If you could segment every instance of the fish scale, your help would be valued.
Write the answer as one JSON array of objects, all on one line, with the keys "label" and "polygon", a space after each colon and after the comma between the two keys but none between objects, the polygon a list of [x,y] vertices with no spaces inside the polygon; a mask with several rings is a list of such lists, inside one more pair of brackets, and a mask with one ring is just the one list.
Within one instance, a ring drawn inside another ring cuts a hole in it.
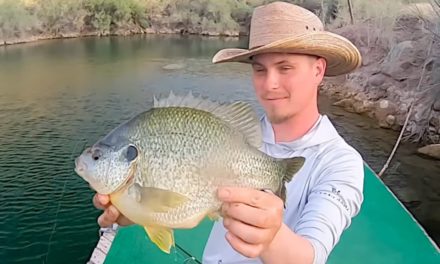
[{"label": "fish scale", "polygon": [[170,94],[169,98],[154,101],[154,107],[134,117],[116,128],[84,152],[76,161],[76,170],[98,193],[109,194],[112,202],[124,215],[135,223],[143,225],[150,239],[163,251],[169,253],[174,241],[173,228],[193,228],[206,216],[212,216],[219,213],[221,202],[216,198],[217,187],[222,186],[232,186],[271,190],[284,201],[285,197],[285,185],[304,164],[304,158],[298,157],[283,160],[272,158],[259,150],[262,141],[259,120],[249,104],[241,102],[221,104],[190,95],[181,97]]}]

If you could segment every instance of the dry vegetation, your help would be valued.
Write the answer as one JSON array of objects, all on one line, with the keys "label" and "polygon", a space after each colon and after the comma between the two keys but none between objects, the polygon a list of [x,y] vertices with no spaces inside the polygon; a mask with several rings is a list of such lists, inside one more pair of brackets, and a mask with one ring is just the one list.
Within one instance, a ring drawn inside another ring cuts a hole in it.
[{"label": "dry vegetation", "polygon": [[[355,112],[367,114],[378,120],[381,126],[399,130],[402,126],[411,104],[413,107],[404,138],[419,142],[440,142],[440,135],[440,46],[439,21],[440,15],[440,0],[417,1],[413,0],[351,0],[354,20],[352,24],[348,6],[348,0],[287,0],[305,7],[320,16],[329,30],[342,34],[354,42],[359,48],[363,56],[363,65],[360,70],[347,76],[347,80],[332,86],[332,81],[324,91],[340,99],[339,104]],[[232,35],[247,34],[252,11],[256,6],[275,1],[273,0],[134,0],[0,0],[0,45],[50,38],[113,34],[122,35],[141,33],[173,33],[219,35]]]},{"label": "dry vegetation", "polygon": [[[171,0],[0,0],[0,43],[12,43],[31,40],[35,38],[64,37],[70,36],[95,35],[146,33],[158,32],[163,33],[184,33],[218,35],[236,35],[247,32],[252,10],[257,6],[268,3],[275,0],[224,0],[220,1],[208,0],[181,0],[177,1]],[[337,4],[337,0],[327,0],[322,3],[318,0],[305,1],[299,0],[286,1],[296,3],[323,14],[326,20],[330,21]],[[325,6],[326,13],[319,12],[320,7]]]},{"label": "dry vegetation", "polygon": [[378,120],[380,126],[400,130],[409,112],[409,120],[404,132],[403,140],[418,142],[426,144],[440,142],[440,33],[440,0],[435,0],[413,3],[397,0],[384,2],[376,0],[368,1],[352,0],[355,20],[353,25],[350,24],[347,8],[343,6],[339,9],[339,17],[328,26],[333,31],[340,33],[354,42],[360,49],[363,56],[363,66],[353,74],[348,75],[341,86],[341,80],[330,80],[328,86],[323,91],[341,100],[335,104],[342,106],[351,111],[366,114]]}]

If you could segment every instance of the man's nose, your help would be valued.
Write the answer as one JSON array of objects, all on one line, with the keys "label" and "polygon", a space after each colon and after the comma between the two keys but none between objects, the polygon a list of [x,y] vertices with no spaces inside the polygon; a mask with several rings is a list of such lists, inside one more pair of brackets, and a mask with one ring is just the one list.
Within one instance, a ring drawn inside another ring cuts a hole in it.
[{"label": "man's nose", "polygon": [[269,70],[267,71],[265,87],[267,90],[271,90],[278,89],[279,87],[279,77],[277,72],[273,70]]}]

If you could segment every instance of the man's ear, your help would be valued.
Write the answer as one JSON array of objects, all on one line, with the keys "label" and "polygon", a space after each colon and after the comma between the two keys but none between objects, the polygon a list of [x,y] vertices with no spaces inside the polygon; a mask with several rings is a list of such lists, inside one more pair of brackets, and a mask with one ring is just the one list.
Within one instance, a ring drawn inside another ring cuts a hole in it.
[{"label": "man's ear", "polygon": [[326,69],[327,64],[325,59],[323,58],[318,58],[315,63],[315,77],[319,78],[318,79],[320,83],[324,77],[324,76]]}]

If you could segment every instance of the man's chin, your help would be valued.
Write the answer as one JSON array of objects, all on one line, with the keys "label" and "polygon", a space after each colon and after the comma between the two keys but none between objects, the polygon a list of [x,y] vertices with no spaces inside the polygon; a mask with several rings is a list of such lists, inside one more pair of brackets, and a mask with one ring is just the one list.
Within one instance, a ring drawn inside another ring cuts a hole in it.
[{"label": "man's chin", "polygon": [[285,122],[291,118],[291,116],[287,114],[281,115],[282,114],[272,113],[267,113],[267,116],[269,120],[272,124],[280,124]]}]

